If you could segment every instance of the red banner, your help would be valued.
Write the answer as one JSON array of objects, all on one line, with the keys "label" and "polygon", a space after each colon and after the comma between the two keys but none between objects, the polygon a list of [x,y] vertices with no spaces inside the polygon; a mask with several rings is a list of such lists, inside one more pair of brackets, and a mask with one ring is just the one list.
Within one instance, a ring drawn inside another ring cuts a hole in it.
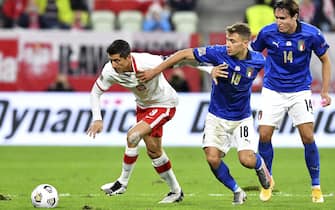
[{"label": "red banner", "polygon": [[17,59],[18,57],[18,40],[16,39],[6,38],[4,39],[0,39],[0,50],[1,48],[0,55],[0,80],[1,90],[12,90],[17,88],[16,83],[18,75],[18,69],[19,71]]},{"label": "red banner", "polygon": [[[66,76],[72,89],[76,91],[89,91],[97,76],[108,59],[106,53],[107,46],[115,39],[123,39],[129,42],[134,51],[143,51],[150,52],[154,54],[169,54],[174,52],[179,49],[190,47],[191,38],[189,34],[177,33],[144,33],[140,32],[136,33],[116,32],[107,33],[88,31],[44,31],[26,30],[10,31],[3,30],[0,35],[0,91],[10,90],[13,91],[19,90],[28,91],[45,91],[54,82],[59,74]],[[119,86],[113,86],[111,90],[118,91],[125,91],[127,90]]]}]

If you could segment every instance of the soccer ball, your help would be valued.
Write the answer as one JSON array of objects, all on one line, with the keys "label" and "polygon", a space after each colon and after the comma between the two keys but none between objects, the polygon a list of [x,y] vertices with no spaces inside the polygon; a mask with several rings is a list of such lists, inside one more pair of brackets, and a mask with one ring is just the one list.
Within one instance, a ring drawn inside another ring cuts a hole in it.
[{"label": "soccer ball", "polygon": [[31,196],[32,205],[35,207],[40,208],[53,208],[57,206],[59,198],[58,195],[56,188],[49,184],[42,184],[40,185],[39,185],[32,191]]}]

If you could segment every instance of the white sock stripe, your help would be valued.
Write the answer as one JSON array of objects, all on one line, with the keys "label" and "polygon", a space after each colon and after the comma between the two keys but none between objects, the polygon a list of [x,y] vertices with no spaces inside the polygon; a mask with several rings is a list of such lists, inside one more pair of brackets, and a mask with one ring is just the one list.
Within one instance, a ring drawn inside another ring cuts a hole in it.
[{"label": "white sock stripe", "polygon": [[138,155],[139,154],[138,150],[140,149],[138,147],[132,148],[130,148],[126,146],[125,150],[125,154],[128,156],[133,157]]},{"label": "white sock stripe", "polygon": [[165,153],[164,151],[163,153],[159,158],[153,159],[152,158],[152,163],[154,167],[158,167],[163,165],[167,163],[169,160],[169,159]]}]

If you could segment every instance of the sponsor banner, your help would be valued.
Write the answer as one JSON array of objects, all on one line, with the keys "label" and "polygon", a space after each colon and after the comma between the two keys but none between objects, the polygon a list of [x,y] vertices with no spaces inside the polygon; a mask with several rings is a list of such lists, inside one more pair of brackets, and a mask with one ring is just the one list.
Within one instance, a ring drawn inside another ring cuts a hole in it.
[{"label": "sponsor banner", "polygon": [[[101,101],[104,120],[104,130],[94,139],[90,138],[86,135],[86,131],[91,122],[91,117],[89,99],[89,93],[40,93],[0,92],[0,145],[80,145],[84,146],[117,145],[125,145],[127,131],[135,123],[135,107],[134,96],[129,93],[107,93],[102,96]],[[210,93],[189,94],[185,93],[179,95],[180,100],[175,117],[165,125],[163,133],[163,144],[167,146],[196,146],[201,147],[205,116],[208,108]],[[335,105],[325,108],[320,107],[320,95],[313,95],[313,101],[315,116],[315,135],[318,146],[323,147],[335,147],[334,135],[335,133]],[[297,130],[292,127],[292,123],[286,115],[282,124],[273,137],[273,144],[277,147],[303,147]],[[252,100],[253,114],[255,116],[260,105],[260,94],[252,94]],[[257,126],[257,119],[255,118],[255,131]],[[331,95],[334,99],[335,95]]]},{"label": "sponsor banner", "polygon": [[55,80],[58,73],[68,75],[69,81],[74,90],[79,91],[89,91],[93,82],[107,60],[106,48],[114,40],[119,39],[123,39],[129,42],[134,51],[144,51],[156,54],[168,54],[180,49],[189,47],[190,41],[190,35],[181,33],[146,33],[142,32],[134,33],[121,32],[121,31],[108,33],[104,32],[82,31],[53,31],[18,30],[16,31],[1,31],[0,38],[0,90],[44,91]]}]

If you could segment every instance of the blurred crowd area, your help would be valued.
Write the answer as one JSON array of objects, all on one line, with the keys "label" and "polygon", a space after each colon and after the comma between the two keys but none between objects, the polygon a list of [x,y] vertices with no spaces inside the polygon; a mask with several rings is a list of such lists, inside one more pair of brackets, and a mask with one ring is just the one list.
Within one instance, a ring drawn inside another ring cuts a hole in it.
[{"label": "blurred crowd area", "polygon": [[71,29],[108,31],[119,30],[144,31],[160,31],[167,32],[176,30],[173,17],[175,12],[184,11],[192,11],[197,19],[195,10],[198,0],[0,0],[1,11],[0,16],[0,28],[13,28],[56,29],[70,30]]},{"label": "blurred crowd area", "polygon": [[[261,27],[274,21],[272,0],[245,0],[241,1],[229,0],[125,0],[0,0],[0,28],[9,30],[14,29],[48,30],[52,29],[65,30],[83,30],[106,32],[120,31],[139,32],[176,32],[196,34],[198,38],[195,47],[210,44],[225,44],[224,28],[228,25],[240,21],[248,23],[255,37]],[[297,0],[300,5],[300,19],[316,26],[326,33],[335,31],[335,14],[334,10],[335,0]],[[172,85],[179,91],[184,92],[209,91],[211,87],[211,79],[207,73],[201,72],[189,66],[184,67],[180,66],[167,72],[167,76]],[[72,91],[71,85],[67,80],[66,75],[61,74],[57,77],[54,84],[50,84],[49,91]],[[255,81],[253,91],[260,91],[262,84],[262,74]],[[313,90],[320,91],[321,81],[317,77],[313,84]],[[335,84],[332,84],[332,90],[335,91]],[[113,40],[106,40],[107,45]]]},{"label": "blurred crowd area", "polygon": [[[0,28],[14,28],[18,27],[23,28],[54,29],[63,29],[102,30],[106,31],[121,30],[144,31],[161,31],[165,32],[183,30],[188,30],[191,32],[197,32],[197,28],[199,21],[199,11],[206,0],[102,0],[0,0]],[[334,10],[335,0],[297,0],[300,5],[300,18],[304,21],[312,24],[327,32],[335,30],[335,19]],[[263,19],[271,19],[272,14],[268,12],[274,2],[273,0],[256,0],[252,2],[247,0],[245,5],[247,7],[241,9],[246,11],[240,14],[240,21],[247,21],[260,15],[251,11],[255,6],[260,7],[257,11],[265,11],[265,13],[261,13]],[[195,26],[195,30],[189,29],[178,29],[179,20],[194,22]],[[184,13],[182,19],[178,19],[179,13]],[[223,6],[230,2],[222,1]],[[125,26],[131,22],[131,27]],[[191,17],[190,13],[194,13],[194,17]],[[210,0],[207,5],[211,5]],[[189,12],[188,16],[184,15]],[[263,24],[267,22],[263,20]]]}]

